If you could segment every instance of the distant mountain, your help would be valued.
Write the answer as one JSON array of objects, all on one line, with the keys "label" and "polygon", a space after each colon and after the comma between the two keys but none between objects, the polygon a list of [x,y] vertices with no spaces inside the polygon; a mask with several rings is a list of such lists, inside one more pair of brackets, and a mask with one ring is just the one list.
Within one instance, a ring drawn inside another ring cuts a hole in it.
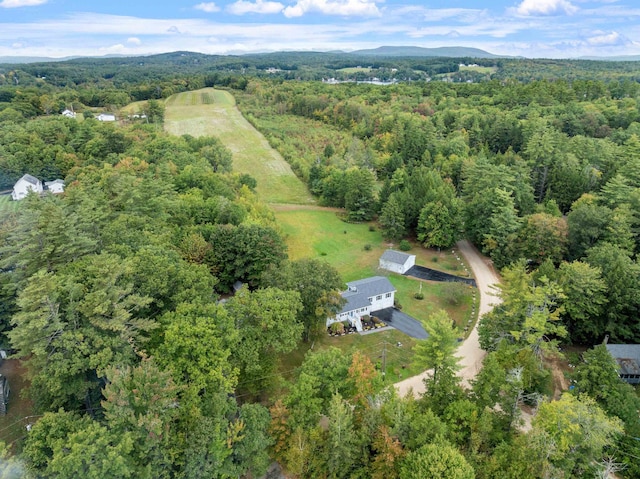
[{"label": "distant mountain", "polygon": [[626,55],[624,56],[612,56],[610,57],[598,56],[580,57],[579,60],[606,61],[640,61],[640,55]]},{"label": "distant mountain", "polygon": [[19,64],[32,63],[53,62],[64,61],[72,59],[77,57],[54,58],[48,57],[12,56],[0,56],[0,63],[7,64]]},{"label": "distant mountain", "polygon": [[481,49],[465,47],[449,47],[427,48],[411,46],[382,46],[377,48],[353,51],[349,54],[356,55],[386,56],[423,57],[447,57],[460,58],[464,57],[479,58],[500,58],[500,56],[492,54]]},{"label": "distant mountain", "polygon": [[13,56],[0,56],[0,64],[18,64],[41,63],[61,62],[84,58],[117,58],[124,57],[127,55],[113,54],[109,54],[102,56],[71,56],[58,58],[48,57]]}]

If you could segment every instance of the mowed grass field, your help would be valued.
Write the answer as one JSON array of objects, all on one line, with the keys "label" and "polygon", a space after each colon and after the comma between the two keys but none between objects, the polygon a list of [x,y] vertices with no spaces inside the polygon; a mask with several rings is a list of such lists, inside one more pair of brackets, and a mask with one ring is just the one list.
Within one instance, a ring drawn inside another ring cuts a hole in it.
[{"label": "mowed grass field", "polygon": [[268,203],[313,204],[315,201],[302,181],[297,178],[288,164],[277,151],[273,150],[265,139],[242,115],[236,106],[234,98],[229,92],[208,88],[195,91],[186,92],[171,96],[165,103],[165,130],[175,135],[189,134],[195,137],[204,136],[217,136],[233,153],[233,170],[240,173],[247,173],[254,177],[258,183],[256,190],[262,200]]},{"label": "mowed grass field", "polygon": [[371,68],[367,67],[347,67],[340,69],[336,70],[336,71],[349,74],[360,73],[369,73],[371,72]]},{"label": "mowed grass field", "polygon": [[12,213],[16,211],[19,207],[20,203],[19,201],[12,201],[11,196],[9,195],[0,195],[0,217],[2,217],[6,214]]},{"label": "mowed grass field", "polygon": [[[456,287],[449,283],[422,282],[418,280],[378,269],[379,258],[387,248],[397,246],[385,242],[377,228],[371,232],[369,224],[352,224],[343,222],[332,209],[316,207],[293,207],[274,205],[276,218],[285,236],[289,257],[293,260],[308,257],[324,260],[336,268],[345,282],[376,275],[387,275],[397,290],[396,297],[405,312],[419,319],[427,319],[430,314],[440,309],[445,309],[462,330],[471,318],[474,288],[466,287],[458,305],[451,304],[448,299],[447,288]],[[462,276],[467,276],[463,267],[449,250],[439,252],[414,245],[409,253],[416,254],[416,264]],[[421,282],[424,300],[418,300],[413,297],[420,289]]]},{"label": "mowed grass field", "polygon": [[497,67],[472,66],[460,66],[459,69],[461,71],[472,71],[485,74],[492,74],[496,72],[498,70]]}]

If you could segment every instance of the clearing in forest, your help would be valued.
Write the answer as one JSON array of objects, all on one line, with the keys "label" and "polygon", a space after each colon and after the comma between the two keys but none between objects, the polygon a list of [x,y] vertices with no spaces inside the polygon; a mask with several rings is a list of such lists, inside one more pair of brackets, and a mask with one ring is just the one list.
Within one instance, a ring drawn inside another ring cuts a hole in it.
[{"label": "clearing in forest", "polygon": [[[384,241],[380,232],[366,223],[359,224],[345,223],[336,214],[335,209],[316,207],[289,207],[281,205],[274,205],[276,218],[285,235],[290,259],[313,258],[325,261],[336,268],[344,281],[351,281],[375,275],[386,275],[397,290],[396,297],[403,307],[403,311],[418,319],[427,319],[430,314],[440,309],[446,309],[450,316],[462,329],[472,317],[472,297],[474,288],[452,283],[424,282],[393,273],[378,270],[379,258],[386,249],[392,245]],[[464,270],[449,251],[439,252],[425,249],[415,243],[409,253],[417,256],[416,263],[457,275],[464,275]],[[424,295],[423,301],[416,299],[414,294],[421,291]]]},{"label": "clearing in forest", "polygon": [[313,204],[314,200],[304,183],[297,178],[289,165],[278,152],[271,148],[264,136],[253,127],[242,115],[236,106],[234,97],[228,92],[209,88],[181,93],[172,96],[165,102],[165,130],[175,135],[189,134],[195,137],[204,136],[216,136],[233,153],[233,170],[240,173],[248,173],[258,181],[256,190],[261,199],[268,203]]}]

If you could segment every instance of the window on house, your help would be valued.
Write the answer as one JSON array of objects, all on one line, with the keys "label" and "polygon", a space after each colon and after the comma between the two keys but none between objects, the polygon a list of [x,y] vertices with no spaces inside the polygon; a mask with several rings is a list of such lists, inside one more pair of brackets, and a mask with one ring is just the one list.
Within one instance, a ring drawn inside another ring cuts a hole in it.
[{"label": "window on house", "polygon": [[386,293],[385,298],[390,298],[392,295],[392,293]]},{"label": "window on house", "polygon": [[376,301],[380,301],[382,299],[382,295],[378,295],[377,297],[376,295]]}]

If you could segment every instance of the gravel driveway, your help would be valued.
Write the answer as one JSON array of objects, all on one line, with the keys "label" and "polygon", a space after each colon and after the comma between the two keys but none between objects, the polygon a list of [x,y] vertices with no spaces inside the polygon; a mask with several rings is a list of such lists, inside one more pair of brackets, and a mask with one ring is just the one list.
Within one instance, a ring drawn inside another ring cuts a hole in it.
[{"label": "gravel driveway", "polygon": [[[490,264],[489,260],[481,255],[474,246],[466,240],[457,242],[457,247],[466,260],[473,272],[480,295],[479,314],[480,318],[492,309],[501,300],[494,295],[492,285],[499,283],[499,278]],[[467,386],[470,380],[474,378],[481,368],[486,352],[480,348],[477,329],[478,321],[468,337],[459,347],[457,353],[459,359],[460,369],[458,374],[461,378],[463,385]],[[425,391],[423,380],[431,371],[425,371],[419,375],[408,378],[394,385],[401,396],[405,396],[411,389],[417,397]]]}]

